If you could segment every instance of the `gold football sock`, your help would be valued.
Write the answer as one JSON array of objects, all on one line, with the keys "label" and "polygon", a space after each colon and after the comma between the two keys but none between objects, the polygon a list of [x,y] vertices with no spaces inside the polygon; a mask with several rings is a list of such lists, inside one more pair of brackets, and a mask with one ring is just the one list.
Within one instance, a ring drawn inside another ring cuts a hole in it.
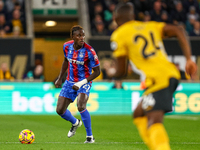
[{"label": "gold football sock", "polygon": [[169,143],[169,139],[166,131],[163,125],[164,124],[158,123],[154,123],[156,124],[151,125],[148,130],[149,137],[150,141],[150,143],[152,143],[155,150],[171,150]]},{"label": "gold football sock", "polygon": [[153,150],[152,144],[150,142],[147,130],[148,122],[147,117],[145,116],[143,117],[138,117],[133,120],[133,122],[136,126],[142,139],[147,146],[150,150]]}]

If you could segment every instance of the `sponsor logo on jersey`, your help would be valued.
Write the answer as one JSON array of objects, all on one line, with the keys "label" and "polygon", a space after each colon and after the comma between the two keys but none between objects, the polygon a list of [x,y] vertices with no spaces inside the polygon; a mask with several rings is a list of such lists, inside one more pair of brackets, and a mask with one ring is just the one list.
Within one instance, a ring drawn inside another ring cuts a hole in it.
[{"label": "sponsor logo on jersey", "polygon": [[84,61],[78,61],[73,59],[67,58],[70,63],[72,63],[84,65]]}]

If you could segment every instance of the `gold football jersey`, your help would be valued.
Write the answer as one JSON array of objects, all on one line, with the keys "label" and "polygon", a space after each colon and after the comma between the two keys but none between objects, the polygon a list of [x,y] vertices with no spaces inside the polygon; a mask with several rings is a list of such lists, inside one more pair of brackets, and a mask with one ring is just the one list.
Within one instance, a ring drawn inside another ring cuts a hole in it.
[{"label": "gold football jersey", "polygon": [[147,94],[166,88],[169,84],[169,78],[173,78],[180,79],[180,72],[176,69],[175,65],[168,61],[167,54],[166,54],[162,39],[162,30],[166,23],[157,22],[153,21],[147,22],[133,21],[129,21],[119,27],[115,30],[111,36],[111,49],[115,51],[113,53],[114,57],[127,56],[130,61],[132,65],[133,70],[141,75],[141,80],[145,82],[148,88],[144,93]]}]

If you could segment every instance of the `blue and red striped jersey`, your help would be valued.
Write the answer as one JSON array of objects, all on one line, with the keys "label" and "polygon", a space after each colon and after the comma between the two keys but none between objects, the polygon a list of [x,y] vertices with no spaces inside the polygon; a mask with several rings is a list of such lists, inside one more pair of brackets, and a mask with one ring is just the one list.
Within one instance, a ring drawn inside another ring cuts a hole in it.
[{"label": "blue and red striped jersey", "polygon": [[98,58],[94,49],[88,44],[84,43],[83,47],[81,49],[77,50],[76,51],[73,47],[74,41],[72,40],[65,43],[64,42],[63,49],[65,58],[67,58],[68,62],[68,67],[67,80],[73,82],[77,82],[82,80],[88,77],[92,72],[92,68],[93,68],[100,65]]}]

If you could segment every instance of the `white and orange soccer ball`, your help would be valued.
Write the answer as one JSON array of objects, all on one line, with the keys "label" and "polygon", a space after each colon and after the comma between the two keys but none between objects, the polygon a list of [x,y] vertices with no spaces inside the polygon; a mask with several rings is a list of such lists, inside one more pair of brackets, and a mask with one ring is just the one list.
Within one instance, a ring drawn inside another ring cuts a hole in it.
[{"label": "white and orange soccer ball", "polygon": [[32,144],[33,143],[35,139],[35,135],[34,134],[31,130],[27,129],[25,129],[21,131],[19,135],[19,141],[23,144]]}]

